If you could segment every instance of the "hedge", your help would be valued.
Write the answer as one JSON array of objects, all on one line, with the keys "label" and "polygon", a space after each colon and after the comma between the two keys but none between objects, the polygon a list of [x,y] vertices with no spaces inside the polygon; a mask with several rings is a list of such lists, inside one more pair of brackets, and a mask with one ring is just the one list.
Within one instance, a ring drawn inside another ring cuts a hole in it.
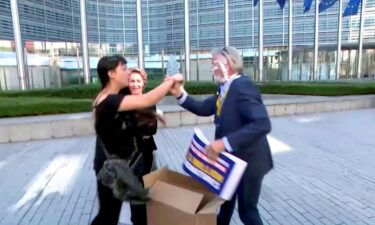
[{"label": "hedge", "polygon": [[[266,94],[282,94],[305,95],[337,96],[344,95],[352,95],[375,94],[375,82],[369,82],[341,82],[340,83],[334,82],[282,82],[262,83],[258,83],[261,93]],[[0,92],[0,97],[50,97],[80,99],[93,99],[101,88],[97,85],[77,85],[75,86],[71,86],[58,89],[42,89],[23,91],[4,91]],[[215,83],[211,82],[187,82],[185,86],[186,90],[191,94],[195,95],[202,94],[214,94],[217,88]],[[147,91],[157,86],[161,81],[150,81],[145,91]]]}]

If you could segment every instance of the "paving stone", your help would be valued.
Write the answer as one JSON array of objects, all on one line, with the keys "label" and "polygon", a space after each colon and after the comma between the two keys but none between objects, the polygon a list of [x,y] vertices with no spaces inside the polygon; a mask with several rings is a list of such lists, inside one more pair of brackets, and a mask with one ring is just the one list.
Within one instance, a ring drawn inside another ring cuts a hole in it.
[{"label": "paving stone", "polygon": [[31,133],[31,137],[33,140],[44,139],[48,139],[53,137],[52,134],[51,124],[49,123],[36,123],[30,125]]},{"label": "paving stone", "polygon": [[275,114],[275,105],[266,105],[266,109],[269,117],[273,117]]},{"label": "paving stone", "polygon": [[198,120],[196,115],[190,112],[186,111],[182,112],[181,113],[181,125],[193,125],[197,123],[197,119]]},{"label": "paving stone", "polygon": [[8,127],[9,133],[9,140],[12,142],[26,141],[31,140],[31,127],[27,125],[12,125]]},{"label": "paving stone", "polygon": [[0,143],[6,143],[10,141],[9,136],[9,127],[6,125],[2,125],[4,126],[0,126]]},{"label": "paving stone", "polygon": [[297,108],[296,104],[289,104],[287,105],[286,106],[285,111],[285,115],[295,115],[296,113],[296,108]]},{"label": "paving stone", "polygon": [[87,119],[84,119],[80,120],[74,121],[73,130],[73,134],[76,136],[80,136],[91,135],[95,134],[94,123],[94,121],[92,120]]},{"label": "paving stone", "polygon": [[286,113],[286,109],[287,105],[279,104],[280,105],[275,105],[274,108],[274,115],[277,116],[284,116]]},{"label": "paving stone", "polygon": [[296,104],[296,114],[299,115],[307,113],[305,111],[305,104],[303,103],[298,103],[300,104]]},{"label": "paving stone", "polygon": [[74,122],[72,121],[53,121],[52,123],[51,121],[51,126],[53,137],[56,138],[69,137],[74,136],[73,129],[74,126]]},{"label": "paving stone", "polygon": [[180,126],[181,122],[181,116],[180,112],[169,112],[171,113],[167,113],[165,114],[165,118],[166,126],[169,127],[173,127]]},{"label": "paving stone", "polygon": [[[373,150],[375,146],[375,122],[374,117],[375,109],[364,109],[366,110],[345,111],[285,117],[275,117],[271,119],[273,129],[270,136],[291,148],[287,151],[280,152],[274,151],[273,155],[275,167],[265,178],[259,203],[259,210],[265,224],[273,225],[278,224],[284,225],[301,224],[326,225],[324,224],[370,225],[375,224],[375,199],[372,195],[375,191],[375,169],[373,161],[375,154]],[[98,207],[96,196],[96,180],[92,168],[95,136],[87,136],[0,144],[0,175],[2,179],[0,186],[0,198],[0,225],[18,224],[23,225],[74,225],[88,225],[97,213]],[[191,143],[192,127],[199,127],[211,137],[215,131],[212,124],[159,129],[155,137],[158,148],[156,161],[158,165],[166,165],[174,170],[182,172],[182,163],[185,157],[187,146]],[[241,224],[236,211],[230,224],[235,225]],[[272,149],[278,147],[277,144],[270,144]],[[73,135],[72,124],[68,125]]]},{"label": "paving stone", "polygon": [[203,124],[212,123],[213,119],[212,120],[213,116],[207,117],[205,117],[197,116],[197,124]]}]

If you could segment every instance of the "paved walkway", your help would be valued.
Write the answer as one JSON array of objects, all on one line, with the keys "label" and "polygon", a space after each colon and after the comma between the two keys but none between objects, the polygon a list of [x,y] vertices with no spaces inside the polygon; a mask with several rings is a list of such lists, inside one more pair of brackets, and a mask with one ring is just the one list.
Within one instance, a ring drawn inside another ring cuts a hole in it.
[{"label": "paved walkway", "polygon": [[[375,109],[362,110],[276,118],[272,119],[273,130],[269,137],[275,161],[275,168],[265,179],[260,202],[260,211],[265,223],[275,225],[311,224],[315,225],[326,224],[360,224],[375,225]],[[95,179],[92,167],[94,136],[4,144],[0,144],[0,225],[22,224],[69,225],[87,225],[97,211]],[[181,164],[192,133],[192,127],[161,129],[156,136],[158,151],[158,165],[167,165],[172,169],[181,171]],[[200,127],[208,136],[213,137],[213,125],[201,125]],[[240,224],[237,213],[232,220],[232,225]]]}]

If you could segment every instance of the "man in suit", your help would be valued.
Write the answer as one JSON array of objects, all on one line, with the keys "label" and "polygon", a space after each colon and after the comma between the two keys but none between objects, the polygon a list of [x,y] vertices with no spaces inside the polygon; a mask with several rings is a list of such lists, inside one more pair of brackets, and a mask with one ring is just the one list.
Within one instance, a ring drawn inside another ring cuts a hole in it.
[{"label": "man in suit", "polygon": [[216,160],[221,151],[227,151],[247,162],[248,164],[242,179],[235,194],[231,200],[224,203],[221,207],[217,220],[219,225],[229,225],[235,206],[236,199],[238,199],[238,210],[240,218],[243,224],[248,225],[261,225],[263,224],[258,211],[257,206],[261,190],[262,181],[266,173],[272,169],[273,165],[270,149],[266,135],[271,131],[271,124],[265,107],[263,103],[258,89],[255,84],[246,77],[241,74],[243,63],[241,55],[235,48],[229,46],[213,52],[212,63],[212,70],[215,80],[219,85],[217,94],[200,101],[188,95],[181,85],[174,88],[171,92],[177,99],[178,102],[181,106],[199,116],[208,116],[215,115],[214,123],[216,127],[215,132],[215,140],[206,149],[207,153],[211,159]]}]

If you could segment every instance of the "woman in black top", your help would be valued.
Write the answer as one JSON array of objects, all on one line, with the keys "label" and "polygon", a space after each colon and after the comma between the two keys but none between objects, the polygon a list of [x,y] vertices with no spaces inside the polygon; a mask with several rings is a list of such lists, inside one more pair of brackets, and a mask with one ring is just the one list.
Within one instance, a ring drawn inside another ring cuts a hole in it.
[{"label": "woman in black top", "polygon": [[[136,149],[133,138],[135,134],[133,128],[134,116],[133,110],[142,109],[154,105],[164,97],[176,82],[183,82],[182,74],[169,77],[160,85],[146,94],[142,95],[124,95],[119,91],[129,86],[129,71],[127,68],[127,62],[123,56],[105,56],[99,60],[97,68],[98,75],[101,82],[102,88],[96,99],[94,100],[95,128],[98,137],[101,141],[108,154],[114,154],[122,158],[127,159],[134,153]],[[114,198],[110,189],[102,185],[98,181],[99,212],[91,224],[96,225],[117,225],[122,202]],[[134,225],[146,225],[146,215],[142,213],[132,212],[132,221]],[[100,169],[100,165],[94,165],[97,173]]]}]

